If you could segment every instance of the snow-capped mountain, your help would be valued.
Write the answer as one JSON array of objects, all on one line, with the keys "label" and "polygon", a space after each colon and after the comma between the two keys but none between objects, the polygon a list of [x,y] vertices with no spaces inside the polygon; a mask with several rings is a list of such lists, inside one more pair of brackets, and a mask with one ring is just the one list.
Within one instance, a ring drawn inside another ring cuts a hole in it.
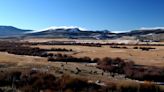
[{"label": "snow-capped mountain", "polygon": [[33,32],[39,32],[51,30],[54,31],[54,30],[59,31],[65,30],[66,32],[66,30],[72,32],[78,32],[79,30],[82,31],[86,31],[87,29],[81,27],[75,26],[53,26],[51,27],[50,27],[43,29],[35,31]]},{"label": "snow-capped mountain", "polygon": [[20,29],[12,26],[0,26],[0,38],[3,37],[42,37],[59,38],[57,37],[64,38],[74,38],[79,39],[83,38],[88,39],[86,38],[93,39],[115,39],[120,38],[124,36],[135,37],[138,39],[145,40],[145,39],[152,40],[164,40],[164,29],[146,29],[134,30],[129,32],[117,33],[111,33],[110,31],[106,30],[102,30],[98,31],[94,30],[87,30],[83,28],[74,26],[68,26],[70,27],[65,26],[57,27],[50,27],[42,30],[36,31]]},{"label": "snow-capped mountain", "polygon": [[102,35],[110,33],[108,30],[96,31],[92,31],[94,30],[90,31],[85,29],[84,28],[72,26],[70,27],[62,26],[64,27],[51,27],[41,30],[40,31],[29,34],[27,35],[31,36],[44,37],[57,37],[72,38],[91,38],[98,37],[95,35]]},{"label": "snow-capped mountain", "polygon": [[74,32],[77,32],[82,31],[78,28],[66,28],[68,29],[64,28],[60,28],[56,29],[47,29],[40,32],[72,32],[70,33]]}]

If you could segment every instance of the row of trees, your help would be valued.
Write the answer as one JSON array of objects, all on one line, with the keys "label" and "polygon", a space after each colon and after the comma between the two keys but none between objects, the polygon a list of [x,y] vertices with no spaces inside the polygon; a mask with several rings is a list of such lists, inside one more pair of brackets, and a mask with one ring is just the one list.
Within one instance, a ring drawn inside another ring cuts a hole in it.
[{"label": "row of trees", "polygon": [[[140,49],[144,51],[147,51],[152,50],[157,48],[149,47],[139,47],[135,46],[135,47],[132,48],[135,49]],[[124,46],[112,45],[111,44],[110,48],[114,48],[123,49],[128,49],[128,47]]]},{"label": "row of trees", "polygon": [[47,42],[33,43],[29,43],[27,44],[36,45],[76,45],[85,46],[96,47],[100,47],[104,44],[98,43],[83,43],[69,42],[63,42],[59,41],[56,41],[52,42]]},{"label": "row of trees", "polygon": [[[95,63],[98,61],[95,59],[92,60],[89,56],[88,58],[87,56],[79,58],[71,56],[72,55],[60,54],[51,54],[51,57],[48,58],[48,61],[52,61],[53,62],[57,61],[64,62],[74,62],[87,63]],[[49,56],[50,56],[50,55],[49,54]]]},{"label": "row of trees", "polygon": [[48,51],[62,51],[67,52],[74,51],[72,49],[60,48],[52,48]]},{"label": "row of trees", "polygon": [[33,42],[27,42],[22,44],[35,45],[75,45],[90,46],[101,47],[103,45],[114,45],[129,46],[164,46],[164,44],[159,44],[161,43],[157,44],[151,44],[153,43],[149,44],[143,44],[145,43],[140,44],[142,43],[137,44],[133,44],[127,43],[129,44],[123,43],[90,43],[84,42],[86,43],[80,42],[78,42],[78,43],[74,41],[52,41],[48,42],[35,42],[31,43]]},{"label": "row of trees", "polygon": [[41,49],[37,47],[33,47],[33,48],[26,45],[27,44],[13,42],[1,41],[0,44],[0,51],[5,52],[12,53],[10,54],[23,55],[38,56],[48,57],[50,54],[47,53],[47,51],[67,51],[65,52],[74,51],[72,49],[58,48],[45,49]]},{"label": "row of trees", "polygon": [[116,48],[125,49],[129,49],[125,46],[121,46],[115,45],[111,45],[110,48]]},{"label": "row of trees", "polygon": [[152,49],[156,49],[157,48],[149,47],[135,47],[132,49],[140,49],[144,51],[148,51]]}]

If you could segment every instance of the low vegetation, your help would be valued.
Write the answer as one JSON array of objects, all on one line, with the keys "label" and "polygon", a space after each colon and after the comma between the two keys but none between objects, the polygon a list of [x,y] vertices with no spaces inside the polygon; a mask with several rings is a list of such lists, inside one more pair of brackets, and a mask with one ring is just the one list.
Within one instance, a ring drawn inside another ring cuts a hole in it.
[{"label": "low vegetation", "polygon": [[146,66],[133,64],[135,63],[131,61],[132,62],[125,62],[123,59],[119,58],[112,58],[114,59],[107,57],[106,57],[102,59],[97,62],[97,67],[104,70],[104,71],[116,73],[123,74],[125,74],[126,77],[133,79],[144,81],[146,80],[149,81],[164,82],[164,68],[160,68],[151,66]]},{"label": "low vegetation", "polygon": [[37,56],[39,56],[46,57],[51,54],[46,53],[49,51],[66,51],[64,52],[74,51],[72,49],[58,48],[45,49],[41,49],[37,47],[34,48],[33,46],[33,48],[26,45],[30,43],[23,43],[13,42],[1,41],[0,44],[0,51],[3,52],[7,52],[12,54],[21,55]]},{"label": "low vegetation", "polygon": [[140,49],[144,51],[147,51],[152,50],[157,48],[149,47],[133,47],[133,49]]},{"label": "low vegetation", "polygon": [[124,46],[112,45],[109,47],[113,48],[126,49],[128,49],[128,47]]},{"label": "low vegetation", "polygon": [[[163,90],[159,88],[160,87],[156,85],[148,82],[149,83],[140,83],[136,85],[127,85],[129,86],[120,85],[113,83],[107,83],[107,85],[103,86],[93,83],[88,82],[88,80],[84,79],[76,78],[66,75],[56,77],[55,75],[44,72],[43,72],[31,70],[29,71],[0,71],[0,88],[0,92],[5,90],[1,88],[2,87],[11,87],[13,91],[14,90],[19,90],[23,92],[38,92],[42,91],[49,92],[81,92],[163,92]],[[67,52],[74,51],[71,49],[60,48],[42,49],[36,47],[34,48],[27,46],[32,43],[26,43],[10,42],[2,41],[0,44],[0,51],[18,55],[25,55],[34,56],[47,57],[48,61],[53,62],[59,61],[60,62],[69,62],[90,63],[97,63],[97,68],[101,69],[104,71],[102,75],[103,77],[104,72],[110,72],[113,74],[121,74],[125,75],[126,78],[142,81],[164,82],[164,68],[142,65],[137,65],[133,62],[132,61],[128,62],[123,59],[119,58],[113,58],[107,57],[100,59],[101,58],[96,58],[92,59],[89,57],[83,57],[79,58],[69,55],[64,54],[60,54],[46,53],[49,51],[63,51]],[[95,47],[101,47],[101,44],[98,44],[78,43],[78,45],[88,46]],[[151,49],[155,49],[156,48],[146,47],[137,47],[137,46],[132,49],[141,49],[147,51]],[[122,46],[112,45],[111,48],[115,48],[128,49],[128,47],[124,46]],[[80,71],[80,68],[76,68],[77,71]],[[0,66],[0,68],[5,68],[4,66]]]},{"label": "low vegetation", "polygon": [[[94,59],[93,61],[90,57],[87,57],[87,56],[79,58],[68,55],[64,54],[52,54],[51,57],[48,58],[48,61],[55,62],[55,61],[66,62],[73,62],[86,63],[95,63],[98,61]],[[49,56],[50,56],[50,55],[49,54]]]},{"label": "low vegetation", "polygon": [[41,92],[39,91],[48,92],[163,92],[163,91],[160,87],[153,84],[148,83],[140,84],[126,85],[128,86],[122,85],[117,85],[114,83],[108,83],[108,85],[104,86],[96,85],[98,84],[88,82],[86,79],[75,78],[67,75],[63,75],[59,77],[54,77],[56,76],[48,73],[44,73],[32,70],[24,72],[18,71],[1,71],[0,78],[0,91],[2,92],[7,90],[3,89],[2,88],[6,86],[11,87],[12,90],[10,91],[18,91],[18,90],[22,92]]}]

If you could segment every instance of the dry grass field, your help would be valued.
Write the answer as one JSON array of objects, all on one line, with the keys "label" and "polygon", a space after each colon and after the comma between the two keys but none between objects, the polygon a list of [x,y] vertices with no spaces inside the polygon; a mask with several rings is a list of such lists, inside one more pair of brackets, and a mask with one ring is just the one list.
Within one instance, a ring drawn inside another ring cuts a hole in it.
[{"label": "dry grass field", "polygon": [[[0,52],[0,66],[4,66],[0,68],[0,71],[4,70],[7,71],[12,71],[16,70],[21,71],[25,71],[34,69],[38,69],[39,71],[46,72],[50,73],[56,76],[61,76],[63,74],[73,76],[71,77],[83,78],[87,79],[93,82],[96,82],[97,80],[101,80],[102,83],[120,83],[117,81],[121,81],[128,84],[130,83],[134,83],[135,81],[130,79],[126,79],[122,77],[120,77],[120,75],[113,77],[110,76],[110,73],[104,73],[103,77],[102,74],[103,71],[95,67],[94,64],[71,63],[71,62],[67,63],[61,62],[48,62],[47,59],[38,57],[30,56],[25,56],[9,54],[4,52]],[[82,71],[78,74],[74,74],[76,73],[76,67],[77,67]],[[95,72],[97,73],[93,73],[93,72],[97,71]],[[92,70],[92,73],[89,73],[91,72]],[[63,67],[61,66],[64,65]]]},{"label": "dry grass field", "polygon": [[[88,79],[91,82],[96,82],[97,80],[101,80],[100,84],[98,85],[103,85],[113,83],[120,85],[139,85],[140,82],[136,82],[136,80],[128,79],[127,77],[126,79],[124,75],[117,74],[113,77],[112,78],[111,73],[107,72],[103,72],[102,70],[95,67],[95,63],[87,64],[89,63],[82,63],[68,62],[67,64],[64,62],[48,62],[46,58],[34,56],[19,55],[9,54],[5,52],[0,52],[0,70],[4,70],[8,71],[13,70],[22,70],[24,71],[29,70],[36,69],[43,72],[47,72],[52,74],[56,76],[67,75],[69,75],[73,77],[82,78]],[[30,47],[37,47],[46,49],[57,48],[62,48],[71,49],[74,51],[72,52],[63,52],[56,51],[58,52],[52,51],[48,53],[61,53],[71,55],[75,57],[82,57],[87,56],[92,58],[96,58],[96,57],[100,58],[107,57],[113,57],[111,58],[119,57],[124,59],[128,61],[130,60],[135,62],[136,64],[145,65],[155,66],[164,67],[164,47],[162,46],[150,46],[155,48],[157,48],[156,49],[148,51],[143,51],[140,49],[133,49],[134,46],[125,46],[129,49],[116,48],[112,48],[109,46],[96,47],[68,45],[34,45]],[[50,41],[50,38],[49,40],[45,39],[37,39],[31,40],[30,38],[30,41],[34,41],[43,42]],[[76,74],[77,70],[76,68],[80,69],[82,71],[78,74]],[[58,39],[58,41],[63,41],[63,39]]]},{"label": "dry grass field", "polygon": [[[162,66],[163,68],[164,64],[164,47],[160,46],[152,46],[156,48],[155,50],[145,51],[143,51],[139,49],[133,49],[134,46],[128,46],[127,45],[128,49],[124,49],[110,48],[110,46],[95,47],[81,46],[62,45],[56,45],[52,46],[48,45],[37,45],[39,46],[35,46],[33,47],[48,48],[63,48],[72,49],[76,52],[67,53],[69,52],[62,52],[61,53],[70,54],[76,57],[81,57],[88,56],[92,58],[96,58],[97,57],[101,58],[106,57],[120,57],[124,59],[132,60],[133,61],[137,64],[147,65],[154,66]],[[60,52],[53,52],[56,53],[60,53]]]},{"label": "dry grass field", "polygon": [[[155,50],[145,51],[143,51],[139,49],[133,49],[134,46],[126,46],[130,49],[124,49],[110,48],[109,46],[97,47],[80,46],[58,45],[53,45],[55,46],[49,45],[39,45],[34,47],[47,48],[61,48],[72,49],[76,52],[70,53],[64,53],[66,54],[70,54],[74,56],[79,57],[88,56],[92,58],[99,57],[99,58],[108,57],[120,57],[124,59],[132,60],[133,61],[137,64],[147,65],[154,66],[159,66],[163,67],[164,65],[164,46],[150,46],[156,48]],[[135,41],[136,40],[87,40],[69,39],[57,39],[39,38],[36,38],[32,39],[26,39],[21,41],[38,42],[56,41],[73,41],[83,43],[114,43],[132,43],[130,44],[136,43],[147,44],[147,43]],[[164,44],[163,42],[152,42],[148,44]],[[54,53],[56,53],[55,51]],[[61,53],[63,53],[62,51]]]},{"label": "dry grass field", "polygon": [[22,68],[20,67],[25,68],[30,68],[36,65],[37,66],[44,65],[47,60],[46,58],[37,57],[31,56],[23,56],[19,55],[9,54],[5,52],[0,52],[0,64],[3,65],[1,66],[6,65],[5,69],[7,66],[7,68],[11,67],[9,68]]}]

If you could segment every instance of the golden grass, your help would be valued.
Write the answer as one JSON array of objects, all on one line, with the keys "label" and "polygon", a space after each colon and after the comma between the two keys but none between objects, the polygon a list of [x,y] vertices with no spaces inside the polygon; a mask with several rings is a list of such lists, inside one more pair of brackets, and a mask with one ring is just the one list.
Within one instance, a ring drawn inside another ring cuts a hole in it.
[{"label": "golden grass", "polygon": [[61,48],[72,49],[76,52],[72,53],[64,53],[66,54],[70,54],[76,57],[79,57],[88,56],[92,58],[99,57],[99,58],[108,57],[120,57],[124,59],[132,60],[133,61],[137,64],[148,65],[158,66],[162,66],[163,68],[164,64],[164,47],[162,46],[153,46],[157,49],[148,51],[143,51],[139,49],[133,49],[132,50],[133,46],[126,46],[131,49],[122,49],[110,48],[109,46],[97,47],[80,46],[63,45],[52,45],[54,46],[46,45],[39,45],[34,47],[47,48]]},{"label": "golden grass", "polygon": [[[133,80],[122,78],[117,79],[119,78],[109,76],[109,73],[104,73],[103,77],[102,74],[101,76],[102,70],[95,68],[97,67],[91,66],[86,66],[86,64],[76,63],[70,63],[70,62],[66,64],[63,62],[48,62],[47,59],[38,57],[31,56],[27,56],[15,55],[2,52],[0,52],[0,64],[4,63],[8,64],[12,64],[12,67],[6,68],[7,70],[11,70],[16,69],[20,70],[24,69],[24,70],[33,68],[35,67],[41,69],[46,69],[48,65],[49,66],[50,66],[48,73],[54,74],[55,76],[59,76],[61,75],[56,72],[59,71],[63,71],[64,74],[67,74],[73,77],[78,78],[84,78],[92,81],[95,82],[98,80],[101,80],[102,82],[109,83],[115,83],[121,85],[119,86],[125,85],[127,86],[132,84],[139,85],[134,83],[137,83]],[[78,74],[73,73],[70,71],[76,71],[76,67],[78,67],[82,72]],[[91,71],[97,71],[97,74],[92,74],[88,73]],[[61,66],[63,63],[64,67],[64,71]],[[160,87],[163,88],[163,86]],[[0,69],[1,71],[1,67]]]}]

